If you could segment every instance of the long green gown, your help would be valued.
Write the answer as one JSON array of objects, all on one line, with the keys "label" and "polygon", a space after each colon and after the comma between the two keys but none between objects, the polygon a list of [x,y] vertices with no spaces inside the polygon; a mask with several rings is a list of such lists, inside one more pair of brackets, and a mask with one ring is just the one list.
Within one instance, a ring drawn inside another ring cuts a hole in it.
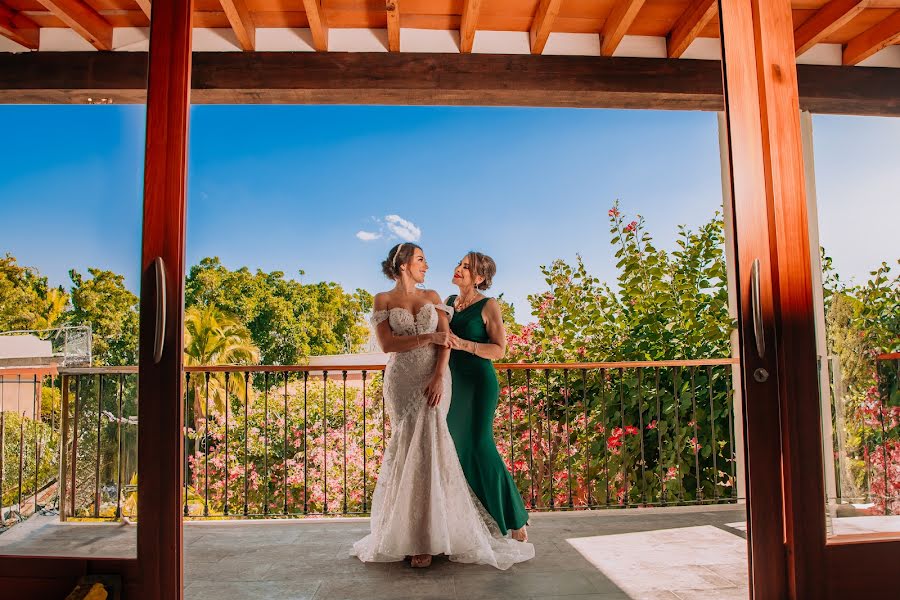
[{"label": "long green gown", "polygon": [[[452,350],[449,362],[452,379],[452,396],[447,421],[464,472],[470,486],[485,508],[492,515],[504,536],[509,529],[519,529],[527,523],[528,517],[523,501],[511,475],[498,452],[493,433],[494,416],[499,400],[499,384],[491,361],[460,350]],[[479,343],[491,343],[481,314],[487,297],[454,314],[450,324],[451,331],[461,338]],[[447,299],[451,306],[456,296]]]}]

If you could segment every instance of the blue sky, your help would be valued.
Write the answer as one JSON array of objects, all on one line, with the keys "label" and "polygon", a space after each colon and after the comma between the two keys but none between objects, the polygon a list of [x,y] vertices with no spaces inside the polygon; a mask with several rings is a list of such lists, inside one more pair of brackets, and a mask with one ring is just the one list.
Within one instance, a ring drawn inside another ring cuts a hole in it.
[{"label": "blue sky", "polygon": [[[615,261],[608,243],[606,210],[619,198],[624,213],[643,215],[660,246],[671,247],[678,223],[696,227],[722,206],[715,113],[549,109],[371,107],[198,106],[191,111],[187,261],[190,266],[205,256],[219,256],[227,266],[282,270],[293,277],[303,268],[305,282],[327,279],[376,292],[389,286],[378,267],[389,247],[401,240],[390,227],[393,214],[410,224],[400,236],[417,233],[431,265],[427,284],[445,295],[454,291],[448,280],[456,260],[470,248],[493,255],[500,267],[493,290],[516,303],[519,321],[528,319],[527,294],[544,289],[538,265],[581,253],[594,274],[613,280]],[[68,284],[67,269],[97,266],[125,273],[128,286],[136,290],[139,254],[144,124],[143,106],[0,106],[9,142],[0,145],[0,211],[5,217],[0,249],[41,270],[55,284]],[[844,277],[859,279],[881,261],[900,257],[896,228],[900,216],[900,119],[816,117],[815,144],[821,239]],[[382,235],[365,242],[356,236],[361,230]]]}]

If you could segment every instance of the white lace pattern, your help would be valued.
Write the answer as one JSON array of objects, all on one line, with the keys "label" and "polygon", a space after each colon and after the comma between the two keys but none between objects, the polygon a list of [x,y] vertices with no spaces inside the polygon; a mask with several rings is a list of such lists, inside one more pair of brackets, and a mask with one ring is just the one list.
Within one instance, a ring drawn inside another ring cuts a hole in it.
[{"label": "white lace pattern", "polygon": [[[379,473],[372,503],[371,534],[354,544],[351,554],[366,562],[402,561],[404,557],[420,554],[446,554],[455,562],[486,564],[502,569],[534,557],[534,545],[502,537],[492,519],[471,491],[461,467],[446,422],[451,396],[451,380],[449,371],[444,375],[442,400],[436,408],[428,408],[424,390],[434,371],[438,350],[437,346],[429,345],[406,352],[390,354],[384,377],[384,396],[392,431]],[[445,305],[425,304],[415,316],[403,307],[374,312],[372,322],[375,326],[387,319],[395,336],[432,333],[437,330],[439,309],[452,315],[452,308]]]}]

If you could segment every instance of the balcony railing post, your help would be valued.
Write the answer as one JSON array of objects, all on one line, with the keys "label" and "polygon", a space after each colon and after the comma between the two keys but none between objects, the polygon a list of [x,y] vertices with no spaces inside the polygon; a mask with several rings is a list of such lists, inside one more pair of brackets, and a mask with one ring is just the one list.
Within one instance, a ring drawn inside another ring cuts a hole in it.
[{"label": "balcony railing post", "polygon": [[323,472],[323,514],[327,514],[328,510],[328,463],[327,459],[328,449],[327,447],[328,443],[327,406],[327,394],[328,372],[324,370],[322,375],[323,383],[323,391],[322,398],[323,402],[322,411],[323,439]]},{"label": "balcony railing post", "polygon": [[264,371],[264,451],[264,501],[263,514],[267,516],[269,512],[269,440],[268,432],[269,428],[268,415],[269,381],[269,373]]},{"label": "balcony railing post", "polygon": [[72,436],[72,456],[71,479],[70,512],[70,516],[76,516],[77,475],[78,428],[79,414],[79,402],[81,383],[81,376],[75,375],[75,389],[74,398]]},{"label": "balcony railing post", "polygon": [[229,516],[229,495],[230,473],[229,453],[230,415],[230,373],[226,371],[224,377],[224,389],[223,393],[224,399],[224,426],[225,430],[224,439],[224,478],[223,491],[224,495],[223,506],[223,515]]},{"label": "balcony railing post", "polygon": [[191,394],[192,390],[191,381],[191,372],[186,372],[185,377],[184,414],[184,429],[183,436],[184,440],[183,445],[184,447],[183,456],[184,465],[183,470],[184,474],[183,487],[183,516],[189,516],[189,507],[188,503],[189,489],[189,484],[192,474],[191,464],[189,459],[190,445],[189,431],[192,425],[190,408],[191,404]]},{"label": "balcony railing post", "polygon": [[102,413],[103,375],[99,373],[95,385],[97,400],[97,415],[96,438],[95,464],[94,497],[94,517],[99,519],[100,511],[101,496],[100,485],[101,435]]},{"label": "balcony railing post", "polygon": [[124,380],[124,374],[120,374],[118,379],[117,402],[117,458],[116,519],[121,519],[122,515],[122,500],[123,468],[124,442],[122,434],[123,404]]},{"label": "balcony railing post", "polygon": [[343,431],[343,442],[342,446],[343,456],[343,511],[344,515],[348,512],[347,491],[347,370],[342,370],[342,385],[343,415],[342,423]]},{"label": "balcony railing post", "polygon": [[644,440],[643,399],[643,367],[637,367],[637,396],[638,418],[638,435],[640,447],[640,468],[641,476],[640,495],[642,504],[647,504],[646,489],[646,462]]},{"label": "balcony railing post", "polygon": [[715,423],[715,407],[713,389],[713,368],[709,364],[706,368],[709,405],[712,447],[711,449],[713,465],[713,499],[714,503],[718,503],[719,474],[717,464],[717,457],[719,449]]},{"label": "balcony railing post", "polygon": [[288,403],[288,380],[289,374],[286,370],[284,373],[284,388],[283,393],[284,413],[283,417],[284,421],[283,436],[284,471],[283,478],[283,514],[288,515],[288,450],[288,430],[289,426]]},{"label": "balcony railing post", "polygon": [[586,492],[586,507],[592,507],[592,498],[591,489],[593,481],[591,474],[591,444],[589,440],[589,429],[590,425],[589,416],[589,408],[587,392],[587,370],[583,368],[581,370],[582,391],[583,390],[582,398],[584,415],[584,440],[582,440],[582,447],[585,453],[584,471],[584,477]]},{"label": "balcony railing post", "polygon": [[363,370],[362,373],[362,428],[363,446],[362,450],[363,468],[363,482],[362,505],[362,512],[367,513],[367,451],[366,405],[366,387],[367,371]]}]

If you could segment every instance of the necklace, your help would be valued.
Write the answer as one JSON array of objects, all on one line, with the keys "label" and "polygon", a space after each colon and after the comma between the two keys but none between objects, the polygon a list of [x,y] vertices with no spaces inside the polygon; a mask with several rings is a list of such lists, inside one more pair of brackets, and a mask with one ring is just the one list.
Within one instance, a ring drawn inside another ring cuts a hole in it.
[{"label": "necklace", "polygon": [[454,304],[456,305],[454,307],[457,313],[469,307],[474,301],[478,294],[478,292],[474,292],[469,299],[464,300],[458,296]]}]

